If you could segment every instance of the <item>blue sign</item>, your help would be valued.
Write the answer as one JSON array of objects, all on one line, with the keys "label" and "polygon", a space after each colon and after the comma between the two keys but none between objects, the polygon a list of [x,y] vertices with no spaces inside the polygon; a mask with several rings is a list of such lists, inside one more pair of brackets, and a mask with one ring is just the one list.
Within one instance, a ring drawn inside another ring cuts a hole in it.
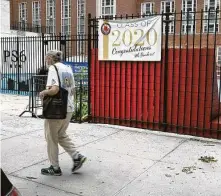
[{"label": "blue sign", "polygon": [[66,64],[64,65],[69,65],[72,69],[74,74],[76,85],[77,86],[81,85],[80,84],[80,80],[81,82],[82,80],[83,86],[87,86],[88,84],[88,63],[86,62],[73,62],[63,61],[62,63]]},{"label": "blue sign", "polygon": [[73,62],[63,61],[64,64],[69,65],[72,69],[74,74],[75,73],[87,73],[88,71],[88,63],[86,62]]},{"label": "blue sign", "polygon": [[[4,74],[4,73],[0,75],[1,79],[0,86],[0,93],[6,93],[17,94],[17,93],[19,90],[21,94],[28,95],[29,93],[29,81],[33,74],[35,73],[20,73]],[[81,85],[80,84],[80,81],[82,81],[83,85],[86,86],[88,85],[88,63],[86,62],[70,62],[64,61],[63,63],[70,66],[72,69],[75,77],[76,85],[77,86]]]}]

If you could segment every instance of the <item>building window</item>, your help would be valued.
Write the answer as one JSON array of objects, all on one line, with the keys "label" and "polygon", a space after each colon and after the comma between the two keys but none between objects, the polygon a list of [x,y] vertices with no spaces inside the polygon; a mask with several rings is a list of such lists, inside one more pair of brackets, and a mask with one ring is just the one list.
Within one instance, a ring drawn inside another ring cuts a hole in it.
[{"label": "building window", "polygon": [[[78,7],[77,12],[77,32],[79,39],[83,38],[83,37],[85,34],[85,23],[86,7],[86,0],[77,0],[77,9]],[[85,53],[85,49],[84,45],[85,47],[84,41],[78,41],[77,48],[77,54],[81,55]]]},{"label": "building window", "polygon": [[217,73],[218,79],[221,79],[220,75],[221,73],[221,46],[218,46],[217,49]]},{"label": "building window", "polygon": [[220,17],[219,12],[220,11],[216,12],[216,9],[219,9],[220,5],[220,0],[204,0],[204,19],[203,28],[204,32],[213,33],[216,31],[218,32],[219,30],[219,23]]},{"label": "building window", "polygon": [[62,0],[61,3],[62,8],[61,9],[61,31],[63,35],[70,35],[71,33],[71,17],[70,12],[71,14],[70,10],[71,6],[70,4],[70,0]]},{"label": "building window", "polygon": [[86,12],[85,7],[85,0],[80,0],[76,1],[78,2],[77,17],[78,21],[77,19],[77,33],[80,34],[85,34],[85,16]]},{"label": "building window", "polygon": [[32,2],[32,22],[33,28],[35,32],[40,32],[41,21],[40,14],[40,3],[39,1],[36,1]]},{"label": "building window", "polygon": [[55,24],[56,20],[55,9],[55,0],[47,0],[46,3],[46,13],[47,11],[46,16],[46,33],[53,34],[55,34],[55,26],[56,28]]},{"label": "building window", "polygon": [[24,30],[25,32],[27,25],[27,3],[23,3],[25,2],[19,4],[19,18],[20,30]]},{"label": "building window", "polygon": [[100,8],[101,10],[100,15],[103,17],[108,18],[112,19],[111,18],[116,15],[116,0],[98,0],[100,1],[101,8]]},{"label": "building window", "polygon": [[193,34],[191,33],[195,32],[195,24],[194,17],[196,10],[196,0],[183,0],[182,3],[182,13],[183,11],[182,18],[182,33],[186,33]]},{"label": "building window", "polygon": [[[173,1],[162,1],[161,4],[161,13],[174,13],[175,11],[175,2]],[[171,15],[169,16],[171,21],[173,22],[169,23],[169,33],[174,33],[174,15]],[[165,34],[165,23],[163,27],[163,31]],[[166,16],[164,16],[164,19],[166,19]]]},{"label": "building window", "polygon": [[150,15],[154,13],[154,2],[144,2],[146,3],[142,3],[141,6],[141,15]]}]

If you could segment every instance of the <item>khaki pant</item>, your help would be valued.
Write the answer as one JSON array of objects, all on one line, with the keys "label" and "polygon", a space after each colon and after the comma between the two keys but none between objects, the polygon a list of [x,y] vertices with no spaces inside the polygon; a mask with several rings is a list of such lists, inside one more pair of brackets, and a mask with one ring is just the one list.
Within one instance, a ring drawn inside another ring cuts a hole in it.
[{"label": "khaki pant", "polygon": [[51,119],[47,119],[46,118],[44,128],[45,126],[45,136],[47,143],[47,147],[48,157],[50,162],[52,166],[58,167],[59,165],[59,161],[58,157],[59,151],[58,144],[63,147],[66,152],[73,158],[76,153],[75,145],[73,144],[71,140],[68,136],[66,132],[67,129],[69,125],[72,115],[72,113],[67,113],[67,115],[66,119],[61,119],[63,120],[58,119],[58,120]]}]

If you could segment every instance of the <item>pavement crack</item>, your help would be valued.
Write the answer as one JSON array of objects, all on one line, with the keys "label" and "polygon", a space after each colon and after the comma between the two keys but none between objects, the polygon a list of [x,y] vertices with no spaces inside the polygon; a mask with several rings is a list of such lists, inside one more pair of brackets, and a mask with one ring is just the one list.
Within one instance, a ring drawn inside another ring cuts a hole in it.
[{"label": "pavement crack", "polygon": [[189,140],[187,139],[183,140],[181,141],[183,142],[181,142],[174,148],[160,159],[156,161],[149,167],[133,179],[130,181],[119,190],[115,193],[112,195],[115,196],[119,195],[120,192],[133,182],[137,179],[142,175],[152,168],[153,167],[160,162],[162,162],[163,159],[173,152],[178,148],[184,143]]},{"label": "pavement crack", "polygon": [[152,159],[138,156],[131,154],[124,153],[118,152],[111,150],[102,149],[98,148],[95,147],[96,150],[107,152],[120,155],[125,156],[131,157],[137,159],[143,160],[158,161],[157,159]]},{"label": "pavement crack", "polygon": [[161,158],[159,161],[161,161],[165,158],[170,154],[176,150],[178,148],[184,143],[188,141],[188,139],[184,139],[186,140],[183,140],[173,149]]},{"label": "pavement crack", "polygon": [[[0,140],[2,141],[7,140],[13,138],[21,136],[28,135],[32,133],[34,133],[42,129],[37,129],[39,130],[32,131],[27,133],[17,134],[13,136],[6,138]],[[14,133],[15,133],[15,132],[14,131]],[[30,137],[31,137],[31,136],[30,135]]]},{"label": "pavement crack", "polygon": [[[86,143],[82,145],[77,146],[77,148],[83,147],[89,144],[100,141],[111,136],[115,134],[119,134],[118,133],[123,131],[117,131],[113,133],[112,133],[97,139]],[[30,167],[40,164],[48,160],[48,158],[46,159],[44,159],[31,165],[27,166],[15,171],[9,173],[9,175],[11,175],[15,173],[19,172]],[[60,155],[65,154],[63,153],[67,153],[65,151],[61,153],[58,154]]]},{"label": "pavement crack", "polygon": [[82,195],[75,193],[71,192],[61,189],[58,188],[50,185],[45,184],[35,181],[22,177],[15,175],[9,174],[9,176],[10,176],[21,179],[27,181],[41,185],[47,187],[60,191],[64,192],[65,193],[77,196],[82,196]]}]

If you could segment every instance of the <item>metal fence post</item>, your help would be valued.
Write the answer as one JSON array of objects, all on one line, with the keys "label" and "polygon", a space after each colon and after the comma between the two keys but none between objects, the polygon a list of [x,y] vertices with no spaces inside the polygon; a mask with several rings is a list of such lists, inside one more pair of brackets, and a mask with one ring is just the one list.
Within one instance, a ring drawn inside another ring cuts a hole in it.
[{"label": "metal fence post", "polygon": [[34,78],[32,75],[31,80],[31,109],[32,117],[34,117],[34,80],[33,82]]},{"label": "metal fence post", "polygon": [[63,37],[62,42],[61,42],[63,46],[64,44],[64,51],[62,51],[63,53],[63,57],[62,57],[65,62],[67,59],[66,60],[67,56],[67,46],[66,43],[67,37],[66,33]]},{"label": "metal fence post", "polygon": [[45,54],[44,47],[44,43],[45,45],[44,41],[45,43],[44,38],[44,33],[42,33],[42,41],[41,39],[42,43],[42,60],[43,70],[45,70],[45,59],[44,52]]},{"label": "metal fence post", "polygon": [[80,110],[79,119],[80,117],[79,121],[80,125],[82,122],[82,98],[83,94],[82,96],[83,91],[82,84],[82,80],[80,80]]},{"label": "metal fence post", "polygon": [[17,78],[18,92],[18,96],[20,93],[20,72],[19,74],[20,70],[19,72],[20,57],[19,44],[19,38],[18,36],[16,42],[17,40],[17,51],[18,57],[16,61],[17,63],[16,67],[17,73]]},{"label": "metal fence post", "polygon": [[164,131],[167,131],[167,125],[168,127],[167,118],[167,98],[168,82],[168,55],[169,39],[168,41],[169,35],[169,23],[173,21],[170,21],[170,13],[165,13],[163,14],[167,17],[165,18],[167,19],[163,20],[163,23],[165,23],[165,49],[164,66],[164,101],[163,118],[163,125]]},{"label": "metal fence post", "polygon": [[89,12],[88,17],[88,120],[90,123],[91,119],[91,15]]},{"label": "metal fence post", "polygon": [[60,31],[59,36],[60,47],[60,51],[62,51],[62,35]]}]

